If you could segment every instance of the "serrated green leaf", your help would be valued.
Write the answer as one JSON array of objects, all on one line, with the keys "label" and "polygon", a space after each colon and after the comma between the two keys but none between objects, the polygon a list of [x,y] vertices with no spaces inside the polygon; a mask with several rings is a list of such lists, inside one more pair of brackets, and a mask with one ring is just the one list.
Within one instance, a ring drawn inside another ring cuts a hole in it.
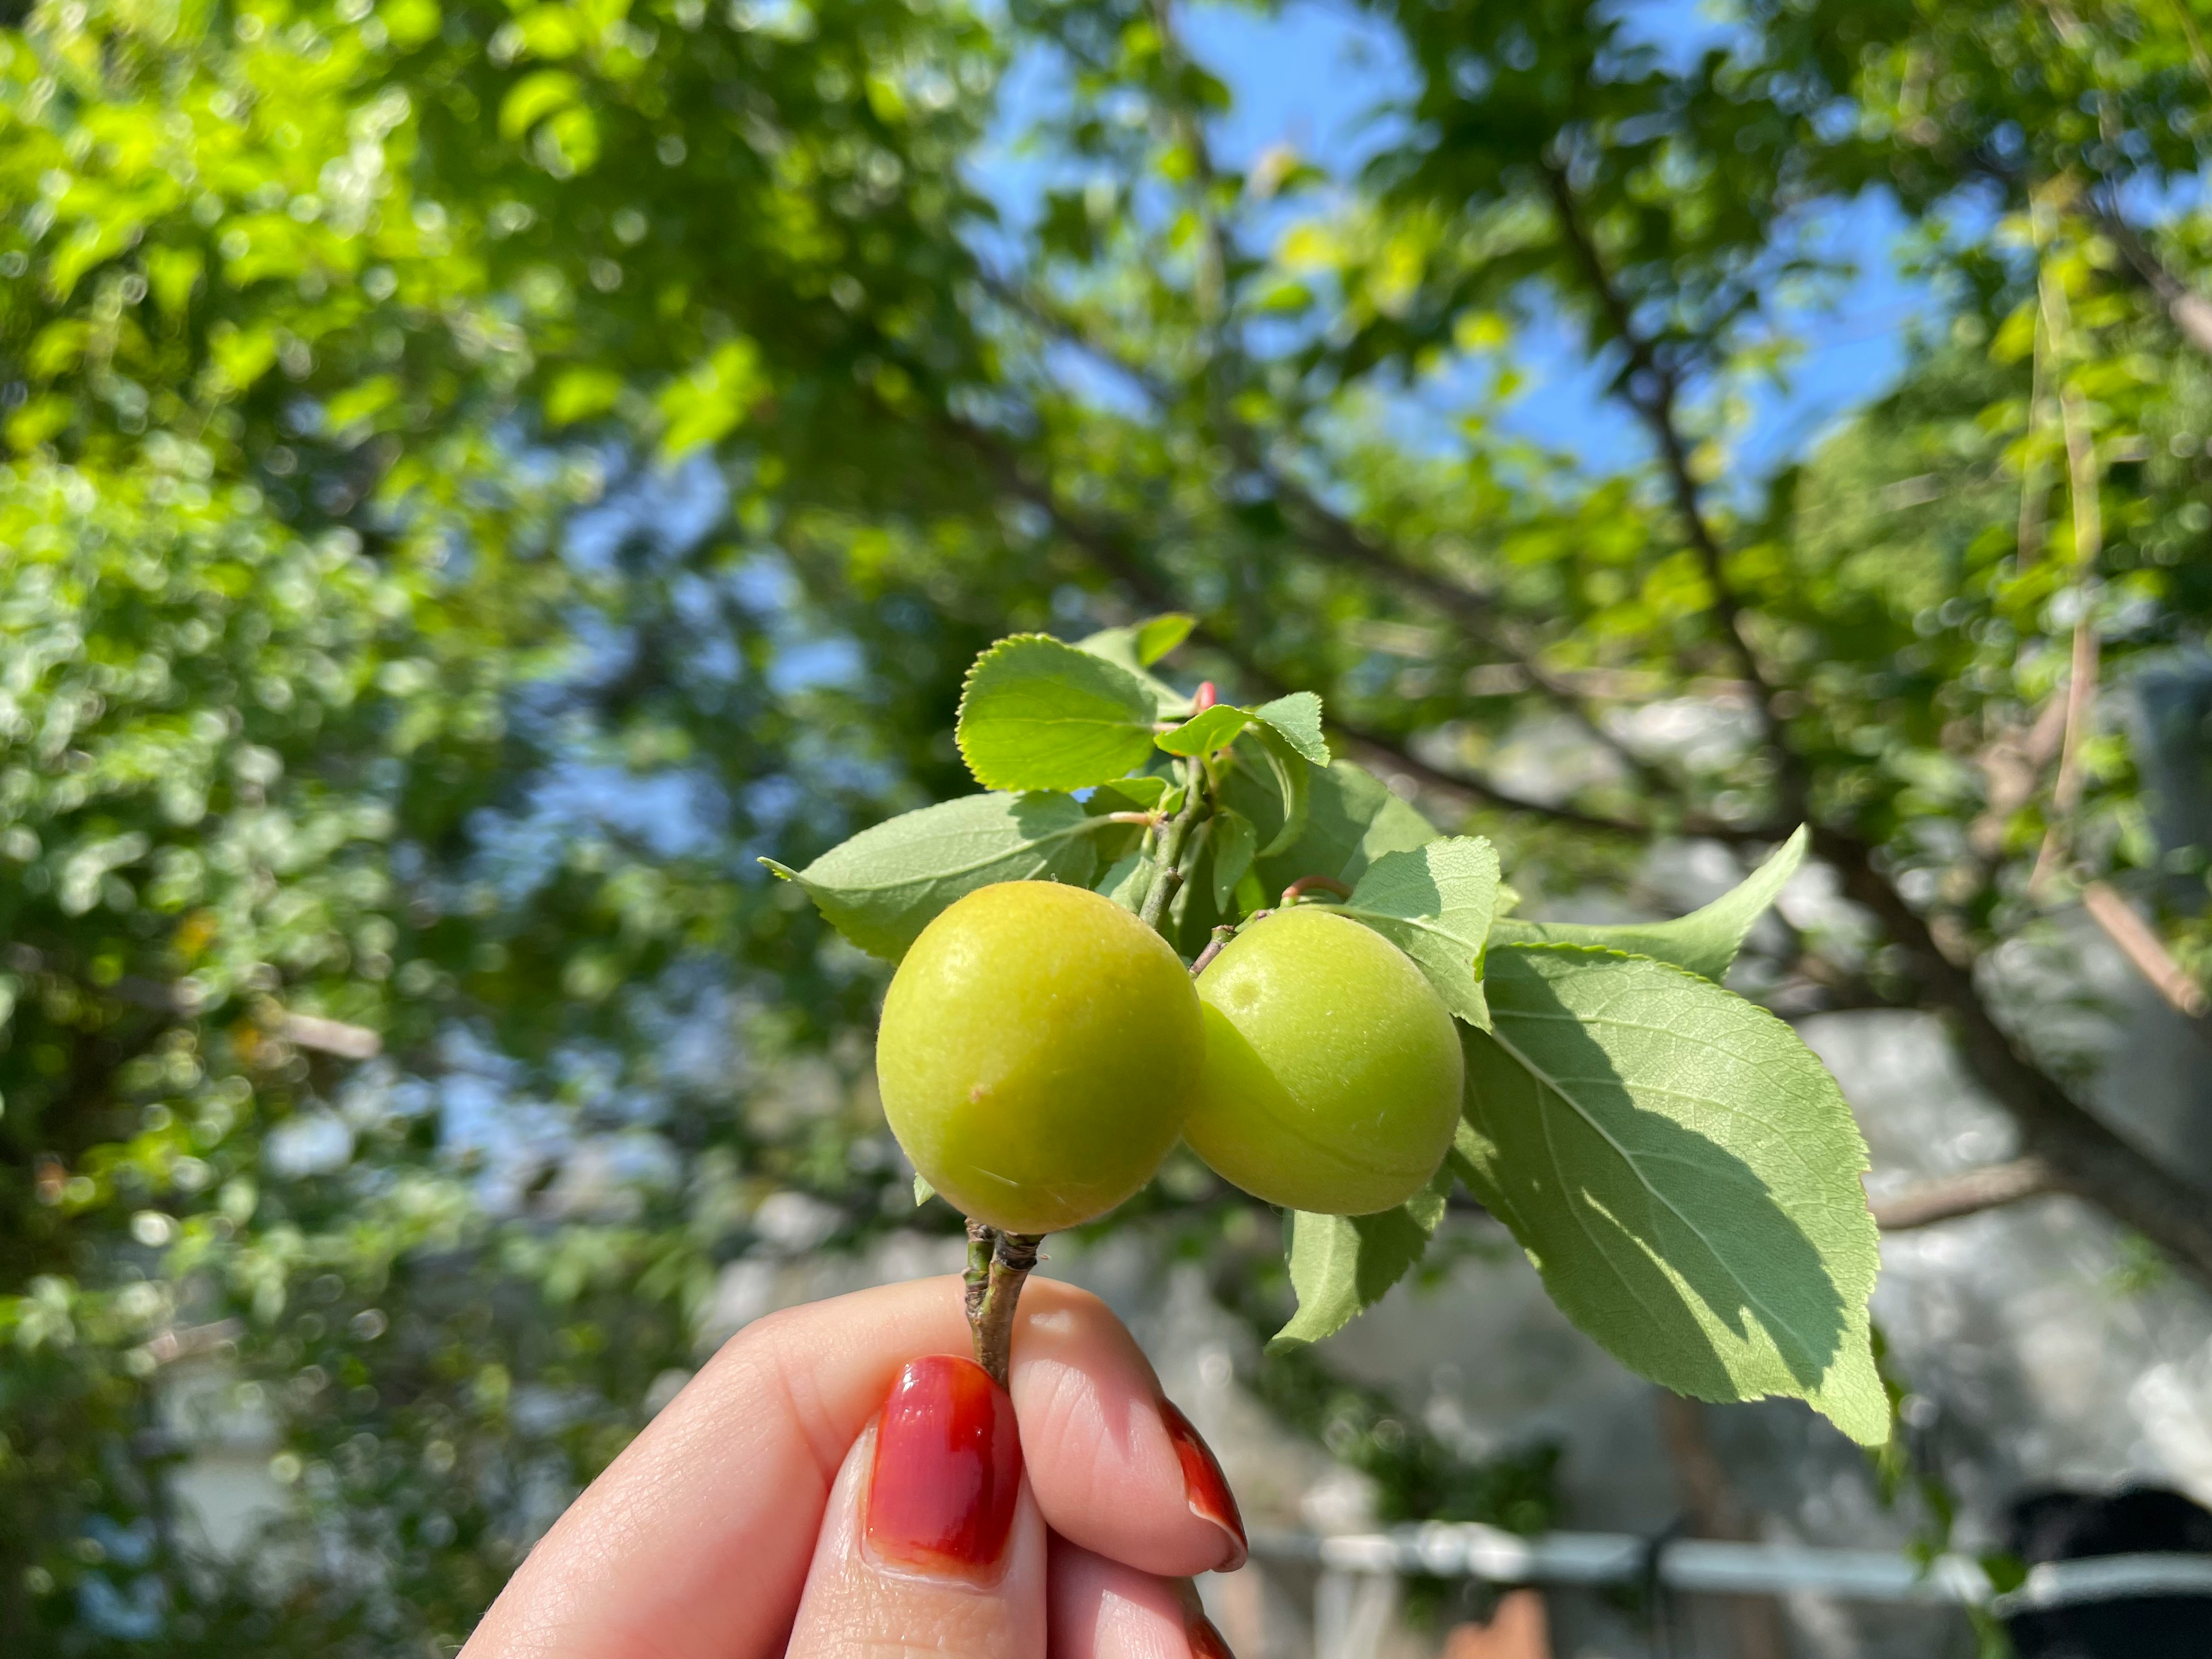
[{"label": "serrated green leaf", "polygon": [[835,847],[801,872],[762,860],[774,872],[802,886],[839,932],[864,951],[896,962],[937,913],[955,900],[982,886],[1012,879],[1053,879],[1089,886],[1096,872],[1101,834],[1121,828],[1086,814],[1081,805],[1064,794],[994,793],[961,798],[887,820]]},{"label": "serrated green leaf", "polygon": [[1071,790],[1102,784],[1139,768],[1152,753],[1157,706],[1153,695],[1134,672],[1046,635],[1030,635],[1000,640],[976,659],[967,678],[957,720],[957,742],[971,771],[987,787],[1007,790]]},{"label": "serrated green leaf", "polygon": [[1282,736],[1298,754],[1314,766],[1325,767],[1330,764],[1331,756],[1322,730],[1322,703],[1317,694],[1302,690],[1272,700],[1253,711],[1254,717]]},{"label": "serrated green leaf", "polygon": [[1155,740],[1159,749],[1180,756],[1205,755],[1226,744],[1254,722],[1255,717],[1251,712],[1231,705],[1217,704],[1195,715],[1179,726],[1158,735]]},{"label": "serrated green leaf", "polygon": [[1224,809],[1211,822],[1213,837],[1212,854],[1212,875],[1215,908],[1227,913],[1234,893],[1251,866],[1256,846],[1256,833],[1249,820],[1232,809]]},{"label": "serrated green leaf", "polygon": [[1368,866],[1342,909],[1395,943],[1418,965],[1453,1014],[1474,1026],[1487,1029],[1490,1021],[1479,975],[1498,883],[1498,861],[1493,847],[1483,837],[1453,837],[1429,842],[1417,848],[1384,854]]},{"label": "serrated green leaf", "polygon": [[1746,936],[1802,864],[1808,842],[1808,830],[1802,826],[1736,888],[1712,902],[1686,915],[1662,922],[1601,925],[1534,922],[1500,917],[1495,930],[1498,942],[1581,944],[1650,957],[1718,982],[1724,979]]},{"label": "serrated green leaf", "polygon": [[936,1196],[936,1190],[927,1180],[917,1172],[913,1178],[913,1190],[915,1206],[920,1207]]},{"label": "serrated green leaf", "polygon": [[1429,1186],[1403,1206],[1375,1214],[1351,1218],[1293,1212],[1287,1265],[1298,1304],[1295,1316],[1271,1341],[1270,1348],[1292,1347],[1317,1341],[1334,1334],[1367,1307],[1373,1305],[1420,1259],[1444,1213],[1452,1173],[1442,1169]]},{"label": "serrated green leaf", "polygon": [[1181,641],[1182,635],[1149,656],[1143,653],[1146,647],[1165,637],[1164,631],[1156,632],[1147,641],[1146,629],[1162,629],[1164,624],[1189,620],[1174,613],[1136,625],[1101,630],[1079,641],[1076,647],[1124,669],[1143,684],[1154,698],[1156,719],[1180,720],[1190,714],[1192,699],[1149,672],[1149,665]]},{"label": "serrated green leaf", "polygon": [[1719,1401],[1782,1395],[1805,1399],[1854,1439],[1872,1446],[1887,1438],[1890,1416],[1870,1347],[1867,1304],[1878,1267],[1877,1237],[1859,1181],[1869,1162],[1863,1143],[1835,1081],[1790,1029],[1767,1012],[1674,964],[1583,946],[1492,945],[1485,978],[1494,1030],[1462,1034],[1468,1060],[1466,1177],[1475,1195],[1513,1231],[1568,1318],[1631,1368],[1679,1392]]}]

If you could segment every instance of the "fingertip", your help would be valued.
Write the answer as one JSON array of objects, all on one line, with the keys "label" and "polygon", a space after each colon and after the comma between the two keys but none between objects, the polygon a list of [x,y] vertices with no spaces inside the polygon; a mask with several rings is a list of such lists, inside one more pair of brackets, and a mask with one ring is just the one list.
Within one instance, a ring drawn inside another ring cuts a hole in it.
[{"label": "fingertip", "polygon": [[1247,1554],[1241,1519],[1218,1464],[1187,1419],[1166,1401],[1151,1366],[1124,1326],[1097,1297],[1054,1281],[1030,1281],[1013,1347],[1012,1388],[1035,1488],[1048,1522],[1060,1535],[1084,1547],[1153,1574],[1176,1577],[1240,1566]]},{"label": "fingertip", "polygon": [[1232,1659],[1229,1647],[1205,1614],[1189,1582],[1152,1575],[1055,1538],[1053,1542],[1049,1571],[1049,1651],[1055,1659]]}]

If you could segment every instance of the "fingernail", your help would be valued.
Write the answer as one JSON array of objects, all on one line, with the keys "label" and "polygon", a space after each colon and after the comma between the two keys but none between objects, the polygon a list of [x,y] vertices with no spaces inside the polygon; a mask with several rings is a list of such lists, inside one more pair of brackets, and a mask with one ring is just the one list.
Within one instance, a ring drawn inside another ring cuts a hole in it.
[{"label": "fingernail", "polygon": [[978,1364],[963,1358],[935,1355],[908,1364],[896,1382],[880,1415],[867,1503],[865,1539],[874,1556],[887,1563],[935,1574],[981,1579],[999,1565],[1010,1534],[1022,1472],[1021,1453],[1012,1400]]},{"label": "fingernail", "polygon": [[1187,1626],[1187,1639],[1194,1659],[1235,1659],[1233,1653],[1218,1630],[1203,1613],[1193,1614]]},{"label": "fingernail", "polygon": [[1249,1547],[1237,1504],[1215,1456],[1187,1417],[1170,1401],[1161,1401],[1161,1412],[1182,1468],[1188,1507],[1199,1517],[1221,1528],[1231,1545],[1230,1552],[1214,1570],[1225,1572],[1238,1570],[1248,1559]]}]

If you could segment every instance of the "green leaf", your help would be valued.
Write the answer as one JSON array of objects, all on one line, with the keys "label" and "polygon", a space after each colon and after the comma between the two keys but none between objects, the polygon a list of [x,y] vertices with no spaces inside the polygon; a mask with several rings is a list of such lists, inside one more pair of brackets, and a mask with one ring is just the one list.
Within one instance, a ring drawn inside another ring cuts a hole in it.
[{"label": "green leaf", "polygon": [[1362,1310],[1377,1302],[1420,1259],[1443,1214],[1453,1173],[1445,1167],[1425,1190],[1404,1205],[1375,1214],[1351,1217],[1293,1212],[1288,1258],[1290,1277],[1299,1304],[1295,1316],[1269,1343],[1274,1350],[1316,1342],[1339,1331]]},{"label": "green leaf", "polygon": [[581,94],[582,84],[576,76],[562,70],[540,70],[525,76],[504,95],[499,113],[498,126],[502,137],[511,141],[520,138],[540,119],[574,103]]},{"label": "green leaf", "polygon": [[1331,756],[1322,730],[1322,702],[1317,694],[1302,690],[1271,701],[1253,712],[1255,718],[1281,735],[1298,754],[1314,766],[1325,767],[1330,764]]},{"label": "green leaf", "polygon": [[1147,619],[1134,629],[1134,654],[1139,664],[1148,667],[1174,650],[1189,636],[1195,624],[1195,618],[1188,613],[1170,612]]},{"label": "green leaf", "polygon": [[1494,934],[1500,943],[1561,943],[1587,945],[1654,957],[1719,983],[1725,976],[1750,928],[1771,905],[1803,860],[1808,841],[1808,829],[1802,827],[1741,884],[1717,900],[1682,917],[1660,922],[1597,925],[1535,922],[1500,918]]},{"label": "green leaf", "polygon": [[860,832],[798,872],[763,859],[775,873],[804,887],[826,917],[854,944],[872,954],[896,962],[937,913],[958,898],[987,884],[1017,879],[1053,879],[1088,886],[1096,874],[1099,833],[1120,828],[1085,813],[1081,805],[1065,795],[993,793],[965,797],[905,814]]},{"label": "green leaf", "polygon": [[1285,745],[1275,757],[1291,775],[1304,769],[1306,819],[1293,839],[1285,842],[1280,832],[1285,822],[1276,791],[1259,777],[1232,773],[1224,791],[1225,802],[1252,818],[1263,841],[1257,865],[1271,891],[1277,892],[1299,877],[1316,874],[1356,884],[1370,863],[1388,852],[1410,850],[1437,839],[1440,832],[1371,775],[1349,763],[1338,762],[1326,768],[1309,767],[1270,726],[1260,731],[1263,743]]},{"label": "green leaf", "polygon": [[926,1204],[937,1194],[935,1189],[921,1174],[916,1173],[913,1179],[914,1204],[917,1208]]},{"label": "green leaf", "polygon": [[1173,787],[1170,780],[1158,775],[1138,775],[1118,778],[1099,787],[1086,804],[1091,811],[1121,810],[1146,811],[1158,810]]},{"label": "green leaf", "polygon": [[1188,613],[1171,612],[1156,616],[1137,624],[1100,630],[1079,642],[1079,647],[1135,671],[1147,668],[1182,644],[1194,629],[1195,618]]},{"label": "green leaf", "polygon": [[669,380],[658,397],[657,408],[663,422],[659,447],[663,460],[672,462],[697,448],[715,443],[739,426],[769,390],[757,345],[743,337],[725,342],[690,372]]},{"label": "green leaf", "polygon": [[544,401],[547,422],[557,428],[600,415],[615,407],[626,385],[619,374],[598,366],[576,365],[562,368],[553,378]]},{"label": "green leaf", "polygon": [[1251,712],[1228,704],[1215,704],[1172,730],[1159,734],[1155,740],[1159,749],[1180,756],[1205,755],[1224,746],[1254,722],[1255,717]]},{"label": "green leaf", "polygon": [[1157,863],[1139,852],[1131,852],[1115,863],[1098,881],[1094,890],[1133,913],[1139,913],[1157,872]]},{"label": "green leaf", "polygon": [[1241,916],[1249,916],[1267,905],[1266,891],[1255,871],[1248,870],[1237,884],[1235,891],[1236,914]]},{"label": "green leaf", "polygon": [[1475,1195],[1513,1231],[1568,1318],[1632,1369],[1679,1392],[1712,1401],[1743,1401],[1775,1394],[1804,1398],[1861,1443],[1881,1444],[1890,1415],[1869,1346],[1867,1301],[1878,1268],[1877,1237],[1859,1181],[1869,1163],[1864,1145],[1834,1079],[1786,1024],[1753,1004],[1670,963],[1582,946],[1492,945],[1485,976],[1493,1032],[1467,1032],[1466,1177]]},{"label": "green leaf", "polygon": [[1490,1020],[1479,978],[1498,882],[1498,861],[1493,847],[1483,837],[1450,837],[1410,850],[1386,853],[1368,866],[1343,909],[1394,942],[1417,963],[1453,1014],[1477,1028],[1487,1029]]},{"label": "green leaf", "polygon": [[[1150,665],[1187,635],[1190,619],[1171,613],[1133,626],[1105,629],[1085,637],[1075,647],[1116,665],[1136,678],[1153,696],[1157,719],[1179,720],[1190,714],[1192,699],[1147,672]],[[1182,624],[1182,632],[1168,639],[1176,623]],[[1146,653],[1155,644],[1160,648]]]},{"label": "green leaf", "polygon": [[1215,908],[1226,914],[1238,884],[1250,869],[1256,845],[1256,833],[1249,820],[1232,809],[1224,809],[1210,822],[1213,837],[1212,853],[1212,877]]},{"label": "green leaf", "polygon": [[[1277,810],[1276,827],[1255,855],[1262,859],[1293,845],[1304,831],[1310,806],[1311,768],[1273,727],[1261,726],[1254,734],[1249,747],[1266,770],[1273,789],[1273,802]],[[1229,775],[1231,790],[1248,775],[1242,768]]]},{"label": "green leaf", "polygon": [[1102,784],[1140,767],[1152,751],[1156,699],[1136,673],[1048,636],[1032,635],[1001,639],[977,659],[968,676],[957,720],[957,741],[971,772],[989,788],[1017,790],[1069,790]]}]

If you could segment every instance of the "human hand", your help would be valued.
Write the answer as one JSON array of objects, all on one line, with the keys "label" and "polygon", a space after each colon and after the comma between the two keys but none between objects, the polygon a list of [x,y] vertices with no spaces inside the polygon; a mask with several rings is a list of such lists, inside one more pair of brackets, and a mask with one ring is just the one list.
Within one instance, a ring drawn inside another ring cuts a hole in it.
[{"label": "human hand", "polygon": [[1009,1398],[964,1356],[969,1348],[958,1279],[937,1277],[857,1293],[769,1316],[732,1339],[566,1512],[520,1567],[464,1649],[462,1659],[818,1659],[945,1654],[992,1659],[1226,1659],[1228,1648],[1200,1611],[1187,1576],[1242,1565],[1247,1550],[1233,1498],[1205,1444],[1164,1396],[1135,1340],[1097,1297],[1054,1280],[1030,1279],[1017,1315]]}]

